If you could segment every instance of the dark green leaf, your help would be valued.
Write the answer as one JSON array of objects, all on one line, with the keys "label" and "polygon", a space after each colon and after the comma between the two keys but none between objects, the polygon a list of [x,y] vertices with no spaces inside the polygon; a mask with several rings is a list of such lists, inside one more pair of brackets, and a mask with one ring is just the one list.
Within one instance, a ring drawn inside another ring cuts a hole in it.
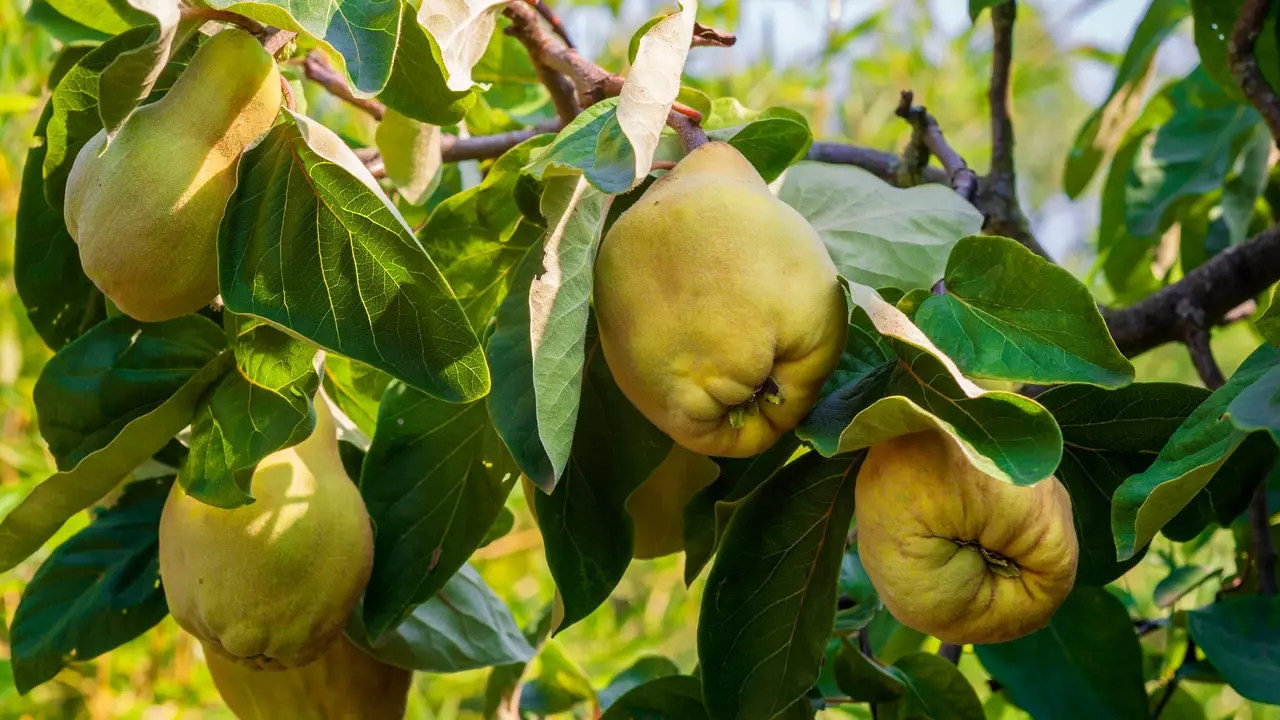
[{"label": "dark green leaf", "polygon": [[951,252],[944,278],[946,293],[925,299],[915,316],[915,323],[967,376],[1046,384],[1081,382],[1115,388],[1132,382],[1134,369],[1116,347],[1089,291],[1066,270],[1038,256],[1017,241],[996,237],[973,236],[962,239]]},{"label": "dark green leaf", "polygon": [[1070,493],[1080,553],[1076,582],[1081,585],[1103,585],[1116,579],[1139,561],[1145,550],[1124,561],[1117,561],[1115,544],[1111,536],[1111,499],[1115,490],[1128,477],[1146,470],[1180,425],[1210,394],[1205,389],[1173,383],[1136,383],[1127,387],[1112,391],[1081,384],[1053,388],[1037,396],[1037,400],[1054,415],[1063,434],[1063,458],[1056,474]]},{"label": "dark green leaf", "polygon": [[842,561],[838,585],[841,595],[841,604],[836,617],[836,631],[846,634],[866,627],[883,607],[879,597],[866,572],[859,555],[856,539],[845,551]]},{"label": "dark green leaf", "polygon": [[1188,614],[1189,628],[1192,637],[1208,659],[1234,689],[1246,698],[1271,705],[1280,705],[1280,685],[1275,681],[1280,674],[1280,596],[1233,596]]},{"label": "dark green leaf", "polygon": [[1269,296],[1270,300],[1265,310],[1255,321],[1256,328],[1266,341],[1274,345],[1280,345],[1280,307],[1277,303],[1276,291],[1278,286],[1274,286]]},{"label": "dark green leaf", "polygon": [[1208,398],[1182,423],[1147,471],[1128,477],[1112,496],[1112,530],[1116,543],[1118,560],[1129,559],[1203,489],[1244,440],[1248,433],[1236,427],[1225,415],[1229,405],[1242,391],[1280,362],[1280,349],[1265,344],[1254,351],[1228,382]]},{"label": "dark green leaf", "polygon": [[1253,382],[1240,390],[1238,395],[1231,401],[1227,408],[1227,413],[1235,426],[1245,431],[1263,430],[1268,432],[1280,442],[1280,367],[1272,367]]},{"label": "dark green leaf", "polygon": [[864,454],[828,459],[811,453],[783,468],[738,509],[729,524],[704,592],[698,628],[698,645],[704,695],[711,718],[729,720],[768,720],[804,696],[817,679],[827,640],[833,626],[841,558],[854,507],[853,484]]},{"label": "dark green leaf", "polygon": [[973,688],[957,668],[950,661],[931,653],[914,653],[898,659],[892,667],[892,671],[906,688],[906,695],[901,699],[885,706],[883,716],[892,720],[913,720],[917,718],[927,718],[931,720],[981,720],[984,716],[981,704]]},{"label": "dark green leaf", "polygon": [[1081,718],[1128,720],[1147,717],[1147,698],[1143,684],[1142,651],[1128,615],[1120,601],[1102,588],[1077,587],[1053,616],[1049,626],[1024,637],[1005,643],[975,646],[977,655],[994,679],[1001,683],[1015,703],[1039,720],[1077,720]]},{"label": "dark green leaf", "polygon": [[269,454],[298,443],[310,435],[316,426],[312,403],[321,380],[314,366],[316,348],[256,318],[228,314],[225,323],[232,336],[236,365],[203,400],[191,425],[190,453],[178,480],[187,494],[207,504],[230,509],[251,503],[250,483],[257,464]]},{"label": "dark green leaf", "polygon": [[890,702],[902,697],[906,691],[906,687],[897,675],[865,656],[856,645],[846,639],[841,641],[841,649],[836,659],[835,674],[839,689],[855,702],[866,702],[875,703]]},{"label": "dark green leaf", "polygon": [[303,116],[285,112],[285,119],[241,159],[238,186],[228,205],[219,234],[220,288],[228,311],[254,315],[283,326],[324,347],[366,363],[434,396],[454,402],[479,398],[489,390],[489,376],[479,342],[443,276],[353,152],[326,128]]},{"label": "dark green leaf", "polygon": [[699,681],[694,677],[675,675],[654,680],[634,688],[625,694],[602,715],[600,720],[705,720],[709,717],[703,705]]},{"label": "dark green leaf", "polygon": [[1003,4],[1011,0],[969,0],[968,8],[970,17],[972,22],[976,23],[983,10]]},{"label": "dark green leaf", "polygon": [[521,712],[543,716],[566,712],[581,704],[594,700],[595,693],[584,671],[568,657],[563,647],[551,639],[543,648],[533,666],[534,673],[527,677],[520,697],[519,706]]},{"label": "dark green leaf", "polygon": [[[1223,89],[1234,97],[1244,100],[1244,96],[1230,68],[1228,45],[1232,31],[1246,0],[1190,0],[1194,21],[1194,36],[1200,60],[1206,71]],[[1277,43],[1276,29],[1277,13],[1274,6],[1262,27],[1253,51],[1264,77],[1275,88],[1280,81],[1280,47]]]},{"label": "dark green leaf", "polygon": [[414,607],[435,595],[482,543],[518,477],[516,469],[489,422],[484,403],[448,404],[398,383],[388,389],[380,407],[377,428],[363,466],[360,488],[377,532],[375,539],[375,566],[364,600],[364,620],[372,638],[377,638],[404,620]]},{"label": "dark green leaf", "polygon": [[323,384],[328,397],[335,402],[340,410],[369,438],[375,433],[379,404],[391,380],[387,374],[370,366],[336,354],[329,354],[325,356]]},{"label": "dark green leaf", "polygon": [[790,117],[762,117],[744,126],[725,128],[708,132],[710,139],[725,141],[741,152],[752,164],[767,182],[772,182],[793,163],[802,157],[812,142],[812,135],[806,123]]},{"label": "dark green leaf", "polygon": [[29,319],[47,346],[56,351],[106,317],[103,295],[85,275],[81,267],[78,248],[68,232],[62,212],[50,206],[45,196],[43,168],[47,150],[46,128],[53,113],[52,102],[46,105],[35,131],[35,140],[27,153],[15,222],[13,281]]},{"label": "dark green leaf", "polygon": [[1187,0],[1152,0],[1144,16],[1135,29],[1119,67],[1108,99],[1090,117],[1080,131],[1068,156],[1064,170],[1063,185],[1069,197],[1076,198],[1083,192],[1118,135],[1111,128],[1126,126],[1126,121],[1139,106],[1157,49],[1191,11]]},{"label": "dark green leaf", "polygon": [[56,548],[27,585],[12,623],[10,643],[15,685],[22,694],[52,678],[71,660],[88,661],[144,633],[169,613],[160,583],[158,560],[158,523],[173,478],[139,481],[128,486],[116,504],[98,515],[90,525]]},{"label": "dark green leaf", "polygon": [[1272,469],[1277,459],[1277,447],[1267,433],[1255,433],[1245,437],[1239,446],[1212,476],[1208,484],[1173,518],[1161,530],[1162,534],[1176,542],[1189,542],[1212,524],[1227,526],[1246,509],[1257,485]]},{"label": "dark green leaf", "polygon": [[[476,100],[473,90],[454,91],[448,87],[447,76],[440,49],[435,39],[418,23],[412,5],[394,0],[379,0],[370,7],[398,5],[404,9],[399,19],[399,39],[393,44],[395,58],[387,57],[391,64],[389,77],[384,78],[385,84],[378,96],[387,106],[412,119],[432,125],[449,125],[459,122]],[[339,47],[350,63],[353,56]]]},{"label": "dark green leaf", "polygon": [[[635,688],[660,678],[680,675],[680,670],[674,662],[664,656],[647,656],[641,658],[613,678],[605,688],[598,693],[601,709],[607,710],[620,698]],[[700,688],[695,682],[694,688],[701,706]]]},{"label": "dark green leaf", "polygon": [[550,496],[540,491],[534,496],[537,518],[543,537],[548,564],[563,599],[566,614],[557,632],[586,617],[608,597],[632,560],[632,522],[625,506],[626,499],[658,466],[670,451],[671,440],[651,424],[628,402],[613,379],[593,332],[587,339],[590,359],[581,388],[581,408],[573,434],[573,447],[563,476]]},{"label": "dark green leaf", "polygon": [[374,642],[370,641],[363,625],[361,612],[352,612],[346,632],[357,644],[383,662],[403,668],[425,673],[448,673],[527,662],[533,658],[535,650],[515,623],[510,611],[474,569],[465,564],[432,598],[414,608],[408,618]]},{"label": "dark green leaf", "polygon": [[515,516],[513,512],[504,505],[478,546],[482,548],[499,539],[507,535],[514,528],[515,520]]}]

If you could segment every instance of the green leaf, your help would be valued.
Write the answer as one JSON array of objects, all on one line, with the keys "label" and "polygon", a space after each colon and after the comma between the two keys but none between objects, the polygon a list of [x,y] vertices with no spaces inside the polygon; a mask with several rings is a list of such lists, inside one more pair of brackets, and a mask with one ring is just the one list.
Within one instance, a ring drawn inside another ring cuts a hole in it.
[{"label": "green leaf", "polygon": [[855,702],[885,703],[896,700],[906,693],[904,682],[893,672],[867,657],[861,650],[847,639],[841,639],[841,647],[835,665],[835,676],[839,689]]},{"label": "green leaf", "polygon": [[1089,118],[1079,132],[1066,161],[1063,179],[1064,191],[1073,199],[1081,195],[1104,158],[1113,148],[1120,135],[1116,130],[1127,125],[1140,106],[1157,49],[1191,11],[1187,0],[1152,0],[1145,14],[1136,27],[1119,66],[1109,97]]},{"label": "green leaf", "polygon": [[903,189],[895,188],[869,172],[852,166],[802,162],[789,169],[778,197],[792,206],[818,230],[840,274],[850,280],[875,287],[892,286],[906,290],[931,287],[943,275],[948,255],[960,238],[978,233],[984,221],[981,214],[949,188],[932,184]]},{"label": "green leaf", "polygon": [[1256,203],[1267,183],[1270,152],[1273,143],[1270,132],[1264,122],[1257,122],[1242,140],[1243,146],[1238,155],[1222,189],[1221,212],[1220,220],[1225,224],[1229,232],[1229,243],[1234,246],[1243,243],[1247,238]]},{"label": "green leaf", "polygon": [[590,362],[581,383],[581,408],[572,435],[573,445],[564,474],[552,493],[536,492],[534,501],[549,568],[563,600],[565,612],[557,633],[587,616],[607,598],[622,577],[632,558],[632,522],[625,506],[627,497],[657,469],[671,448],[671,440],[645,419],[626,399],[612,377],[593,331],[588,340]]},{"label": "green leaf", "polygon": [[715,460],[721,471],[714,481],[694,494],[684,508],[685,582],[689,586],[710,560],[717,548],[733,513],[765,482],[784,466],[800,446],[799,439],[791,432],[782,437],[770,448],[755,456],[738,459],[720,458]]},{"label": "green leaf", "polygon": [[60,350],[44,367],[36,392],[41,421],[52,429],[41,434],[57,437],[62,449],[60,471],[33,489],[0,523],[0,572],[6,572],[41,547],[69,518],[99,501],[137,466],[163,448],[173,436],[190,423],[202,396],[227,370],[233,361],[230,353],[221,352],[222,332],[213,322],[194,314],[168,321],[144,324],[122,315],[106,320]]},{"label": "green leaf", "polygon": [[1125,222],[1129,233],[1139,237],[1155,234],[1166,212],[1177,200],[1220,188],[1241,147],[1259,120],[1257,112],[1251,107],[1229,96],[1199,67],[1170,89],[1169,97],[1175,109],[1172,117],[1143,139],[1129,173],[1125,194],[1126,205]]},{"label": "green leaf", "polygon": [[737,510],[729,524],[706,585],[698,625],[698,653],[701,666],[703,694],[713,720],[768,720],[805,696],[819,676],[819,668],[834,621],[837,586],[844,543],[854,511],[853,484],[864,454],[827,459],[814,453],[800,458],[775,475]]},{"label": "green leaf", "polygon": [[1003,4],[1011,0],[969,0],[968,7],[969,15],[972,22],[976,23],[983,10]]},{"label": "green leaf", "polygon": [[1270,300],[1265,310],[1255,321],[1255,326],[1264,339],[1273,345],[1280,345],[1280,307],[1277,303],[1276,293],[1279,286],[1273,286],[1270,295]]},{"label": "green leaf", "polygon": [[608,98],[589,107],[567,124],[541,153],[534,155],[523,171],[540,181],[558,175],[582,173],[595,188],[606,193],[620,193],[630,188],[635,178],[634,154],[616,119],[617,98]]},{"label": "green leaf", "polygon": [[[529,292],[530,325],[533,380],[538,433],[554,470],[553,483],[565,472],[574,439],[573,429],[579,412],[580,390],[586,362],[585,347],[594,264],[610,199],[591,187],[582,176],[548,179],[542,200],[542,213],[548,220],[548,229],[543,240],[543,274],[533,279]],[[554,485],[539,484],[548,493]]]},{"label": "green leaf", "polygon": [[812,143],[812,134],[806,122],[790,117],[762,117],[746,125],[710,131],[708,135],[711,139],[727,142],[742,153],[767,182],[771,182],[796,161],[802,158]]},{"label": "green leaf", "polygon": [[1070,493],[1080,553],[1076,584],[1102,586],[1117,579],[1141,560],[1144,550],[1125,561],[1116,561],[1116,547],[1110,533],[1112,495],[1125,479],[1146,470],[1183,421],[1210,395],[1202,388],[1174,383],[1137,383],[1112,391],[1081,384],[1066,385],[1049,389],[1035,398],[1055,417],[1063,436],[1063,457],[1056,474]]},{"label": "green leaf", "polygon": [[1271,471],[1277,460],[1277,448],[1271,437],[1265,433],[1254,433],[1245,437],[1243,441],[1212,477],[1210,481],[1184,508],[1160,530],[1163,535],[1176,542],[1190,542],[1211,525],[1229,526],[1236,517],[1246,510],[1257,485]]},{"label": "green leaf", "polygon": [[[625,670],[613,677],[608,686],[598,693],[601,710],[607,710],[620,698],[635,688],[660,678],[681,675],[678,666],[669,658],[651,655],[640,658]],[[694,687],[700,708],[701,703],[700,688],[695,682]]]},{"label": "green leaf", "polygon": [[117,3],[106,0],[46,0],[48,5],[59,14],[84,26],[108,35],[115,35],[125,32],[146,18],[133,12],[123,3]]},{"label": "green leaf", "polygon": [[950,661],[931,653],[914,653],[905,656],[896,661],[892,667],[893,672],[906,688],[906,697],[885,706],[883,715],[886,719],[907,720],[917,718],[928,718],[932,720],[982,720],[984,716],[981,704],[972,686]]},{"label": "green leaf", "polygon": [[1236,691],[1249,700],[1280,706],[1280,685],[1274,681],[1280,674],[1280,596],[1232,596],[1188,614],[1189,628],[1192,637],[1206,657]]},{"label": "green leaf", "polygon": [[[391,63],[390,72],[378,96],[379,100],[405,116],[424,123],[443,126],[457,123],[475,103],[476,93],[470,89],[456,91],[450,89],[441,50],[437,42],[418,22],[411,5],[394,0],[380,0],[369,6],[403,7],[399,22],[399,37],[388,51],[394,50],[394,57],[387,56]],[[335,44],[350,63],[353,56]],[[365,0],[347,0],[359,4]]]},{"label": "green leaf", "polygon": [[129,5],[147,16],[149,23],[154,22],[150,38],[138,47],[121,52],[102,73],[99,79],[99,116],[109,138],[113,138],[140,101],[148,96],[164,68],[175,43],[198,29],[199,22],[191,21],[180,32],[179,25],[181,17],[178,5],[172,0],[128,0]]},{"label": "green leaf", "polygon": [[383,662],[399,667],[425,673],[449,673],[526,662],[533,658],[535,651],[514,621],[510,611],[478,573],[468,565],[463,565],[433,597],[414,608],[408,618],[373,642],[369,640],[362,621],[363,613],[353,611],[346,632],[359,646]]},{"label": "green leaf", "polygon": [[285,112],[285,118],[258,145],[241,156],[238,187],[229,202],[219,234],[220,288],[228,311],[254,315],[284,327],[328,349],[366,363],[436,397],[455,402],[478,399],[489,391],[489,376],[478,339],[442,274],[356,156],[324,127],[303,116]]},{"label": "green leaf", "polygon": [[338,407],[370,439],[375,432],[380,402],[391,380],[389,376],[379,370],[337,354],[327,354],[324,361],[323,386],[328,396]]},{"label": "green leaf", "polygon": [[843,556],[838,586],[843,600],[846,598],[853,606],[838,610],[836,621],[836,629],[838,633],[847,633],[867,627],[872,621],[876,614],[883,606],[878,594],[865,570],[858,551],[858,544],[855,538],[846,549]]},{"label": "green leaf", "polygon": [[[1245,0],[1190,0],[1194,21],[1194,36],[1200,60],[1208,74],[1231,96],[1243,100],[1244,96],[1230,68],[1228,44],[1233,29]],[[1280,46],[1277,42],[1276,31],[1277,12],[1273,6],[1264,23],[1254,48],[1254,54],[1264,77],[1275,88],[1280,81]]]},{"label": "green leaf", "polygon": [[653,680],[630,690],[607,709],[599,720],[707,720],[708,716],[703,705],[699,681],[694,677],[675,675]]},{"label": "green leaf", "polygon": [[1118,560],[1129,559],[1203,489],[1244,440],[1248,433],[1236,427],[1225,415],[1229,405],[1242,391],[1280,362],[1280,349],[1264,344],[1253,352],[1226,384],[1211,395],[1182,423],[1147,471],[1128,477],[1112,496],[1112,530],[1116,543]]},{"label": "green leaf", "polygon": [[1074,720],[1085,718],[1125,720],[1148,717],[1147,698],[1143,683],[1142,651],[1130,619],[1121,602],[1103,588],[1077,587],[1053,616],[1049,626],[1024,637],[1001,644],[975,646],[976,653],[984,666],[1003,687],[1017,705],[1039,720]]},{"label": "green leaf", "polygon": [[186,493],[208,505],[230,509],[253,502],[250,485],[255,467],[269,454],[301,442],[316,428],[312,402],[321,380],[314,366],[316,348],[256,318],[228,314],[224,322],[233,336],[233,350],[237,363],[203,400],[191,424],[188,458],[178,479]]},{"label": "green leaf", "polygon": [[415,606],[431,598],[457,572],[485,538],[519,475],[489,421],[483,401],[452,405],[397,383],[387,390],[380,408],[376,431],[364,463],[359,486],[376,529],[374,570],[364,598],[364,621],[372,638],[377,638],[404,620]]},{"label": "green leaf", "polygon": [[475,329],[486,327],[511,286],[518,263],[539,240],[542,230],[524,219],[512,198],[521,170],[531,155],[551,140],[548,134],[524,142],[506,152],[491,166],[480,184],[448,198],[435,208],[418,236],[444,274]]},{"label": "green leaf", "polygon": [[46,129],[53,114],[53,105],[50,101],[45,107],[35,131],[35,139],[26,156],[15,222],[13,280],[19,297],[34,328],[49,348],[57,350],[105,318],[104,296],[86,276],[81,267],[77,245],[69,234],[62,212],[50,206],[45,196],[43,168],[47,150]]},{"label": "green leaf", "polygon": [[375,133],[375,144],[381,155],[386,176],[403,201],[411,205],[423,205],[429,200],[441,178],[442,163],[441,146],[442,130],[440,126],[423,123],[408,117],[391,108],[387,108],[377,126]]},{"label": "green leaf", "polygon": [[866,286],[850,282],[855,324],[877,329],[898,357],[880,397],[869,403],[863,397],[852,403],[839,392],[824,399],[797,429],[797,435],[812,444],[818,452],[830,456],[866,448],[900,435],[937,429],[954,437],[972,464],[988,474],[1015,484],[1033,484],[1051,475],[1061,456],[1061,434],[1051,415],[1035,401],[1010,392],[984,391],[970,381],[899,311]]},{"label": "green leaf", "polygon": [[945,293],[925,299],[914,317],[917,325],[967,376],[1046,384],[1081,382],[1112,388],[1128,384],[1134,378],[1134,369],[1117,348],[1090,292],[1066,270],[1042,258],[1016,241],[998,237],[973,236],[962,239],[951,252],[944,277]]},{"label": "green leaf", "polygon": [[519,701],[520,713],[544,716],[566,712],[581,704],[595,700],[595,693],[585,672],[569,658],[562,646],[554,640],[549,640],[533,664],[532,672],[526,679]]},{"label": "green leaf", "polygon": [[[108,39],[112,33],[101,31],[60,13],[48,0],[32,0],[22,18],[26,23],[42,28],[67,47],[74,47],[73,43],[90,42],[99,43]],[[121,32],[128,27],[127,21],[120,20]],[[110,7],[104,1],[102,5]],[[50,86],[57,84],[50,81]]]},{"label": "green leaf", "polygon": [[1214,568],[1197,565],[1187,565],[1172,568],[1167,576],[1161,580],[1157,584],[1153,592],[1153,598],[1157,606],[1163,608],[1171,607],[1178,601],[1207,581],[1222,574],[1222,568]]},{"label": "green leaf", "polygon": [[173,478],[140,481],[129,485],[112,508],[100,512],[91,524],[56,548],[27,585],[12,623],[10,642],[14,679],[19,692],[24,693],[56,676],[69,660],[85,662],[130,641],[161,621],[169,613],[159,579],[158,552],[158,523]]},{"label": "green leaf", "polygon": [[1268,432],[1280,443],[1280,366],[1270,368],[1250,384],[1240,389],[1239,393],[1229,404],[1226,411],[1232,422],[1236,427],[1247,432],[1260,430]]}]

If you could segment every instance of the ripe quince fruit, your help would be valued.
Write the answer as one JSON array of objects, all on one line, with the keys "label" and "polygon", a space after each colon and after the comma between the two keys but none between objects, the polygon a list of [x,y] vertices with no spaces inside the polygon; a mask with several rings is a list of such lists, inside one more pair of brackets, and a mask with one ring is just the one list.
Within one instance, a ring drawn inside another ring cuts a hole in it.
[{"label": "ripe quince fruit", "polygon": [[236,185],[238,160],[245,149],[271,127],[280,109],[282,93],[276,63],[253,36],[241,29],[226,29],[203,43],[171,89],[159,101],[137,108],[109,143],[103,129],[79,151],[67,180],[63,212],[70,235],[77,243],[84,272],[122,312],[141,321],[156,322],[193,312],[209,304],[218,295],[217,234],[224,209]]},{"label": "ripe quince fruit", "polygon": [[170,611],[178,624],[204,642],[211,651],[245,665],[275,669],[303,666],[317,659],[340,634],[353,607],[365,589],[372,570],[374,545],[370,519],[358,489],[345,473],[338,449],[334,420],[323,398],[316,401],[316,430],[300,444],[273,453],[261,461],[252,476],[254,503],[233,509],[218,508],[194,499],[175,482],[162,513],[159,531],[160,574]]},{"label": "ripe quince fruit", "polygon": [[602,242],[595,268],[594,296],[603,352],[615,379],[627,398],[653,423],[682,446],[697,453],[719,457],[748,457],[764,451],[808,414],[844,348],[849,313],[836,270],[818,234],[800,214],[774,196],[753,166],[731,145],[713,141],[691,152],[617,219]]},{"label": "ripe quince fruit", "polygon": [[863,566],[886,608],[903,624],[954,644],[1003,642],[1044,627],[1074,586],[1079,551],[1068,492],[1055,477],[1030,486],[1017,486],[990,476],[973,466],[954,440],[938,431],[905,435],[872,447],[858,474],[855,490],[858,549]]}]

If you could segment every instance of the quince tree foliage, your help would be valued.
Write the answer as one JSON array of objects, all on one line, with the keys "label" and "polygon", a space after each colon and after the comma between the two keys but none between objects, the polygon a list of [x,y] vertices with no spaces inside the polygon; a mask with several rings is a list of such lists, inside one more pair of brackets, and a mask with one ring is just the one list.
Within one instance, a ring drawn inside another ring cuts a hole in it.
[{"label": "quince tree foliage", "polygon": [[[1079,130],[1061,181],[1068,196],[1099,192],[1098,263],[1088,285],[1045,255],[1019,205],[1007,101],[1015,0],[969,0],[971,18],[993,32],[991,171],[979,175],[946,143],[945,125],[905,93],[899,113],[913,130],[902,154],[817,140],[806,116],[785,106],[758,109],[681,84],[690,47],[732,45],[732,36],[697,24],[698,2],[687,0],[637,30],[624,76],[577,53],[545,4],[510,0],[343,0],[322,4],[220,0],[37,0],[28,18],[65,40],[22,176],[13,277],[32,325],[53,353],[33,390],[40,428],[58,471],[0,516],[0,570],[42,555],[10,627],[13,683],[23,693],[146,632],[169,613],[204,645],[218,690],[240,717],[400,717],[413,675],[490,668],[487,717],[583,712],[608,719],[765,720],[842,712],[893,718],[975,718],[1020,710],[1038,718],[1140,718],[1195,704],[1229,687],[1238,709],[1280,703],[1280,615],[1271,514],[1280,506],[1280,337],[1269,286],[1280,280],[1273,145],[1280,126],[1280,65],[1273,2],[1152,0],[1119,63],[1112,93]],[[587,677],[552,639],[605,604],[632,561],[679,553],[702,594],[695,667],[649,656],[613,680]],[[518,485],[535,517],[556,591],[542,620],[524,629],[468,559],[512,528],[509,497]],[[1141,381],[1128,358],[1173,341],[1187,345],[1204,385]],[[1193,28],[1200,64],[1148,93],[1155,50],[1181,27]],[[1219,371],[1207,338],[1228,317],[1257,329],[1257,348],[1228,378]],[[1155,566],[1165,574],[1150,596],[1134,595],[1125,577]],[[46,547],[70,517],[89,511],[93,521],[55,547]],[[347,132],[351,117],[378,124],[367,148]]]}]

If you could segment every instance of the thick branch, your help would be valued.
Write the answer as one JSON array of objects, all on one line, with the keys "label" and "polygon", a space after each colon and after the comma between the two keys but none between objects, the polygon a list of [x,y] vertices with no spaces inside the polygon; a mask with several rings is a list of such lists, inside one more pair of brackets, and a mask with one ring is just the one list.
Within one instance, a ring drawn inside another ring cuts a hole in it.
[{"label": "thick branch", "polygon": [[476,160],[498,157],[513,147],[539,134],[556,132],[562,127],[558,124],[546,124],[528,128],[501,133],[463,138],[446,134],[441,137],[441,152],[443,162],[456,162],[466,160]]},{"label": "thick branch", "polygon": [[[815,141],[811,146],[806,156],[807,160],[826,163],[854,165],[874,174],[887,182],[896,182],[902,161],[901,157],[893,153],[858,146],[829,142]],[[927,166],[923,172],[923,180],[928,183],[949,184],[949,176],[945,171],[935,166]]]},{"label": "thick branch", "polygon": [[905,89],[901,94],[896,114],[911,124],[913,129],[912,138],[904,155],[902,165],[913,183],[922,176],[930,155],[937,157],[950,179],[951,186],[965,199],[972,202],[976,193],[977,177],[964,160],[947,142],[935,118],[927,112],[926,107],[913,105],[913,92]]},{"label": "thick branch", "polygon": [[304,63],[304,71],[307,78],[323,86],[332,95],[364,111],[376,119],[381,120],[386,110],[385,106],[377,100],[355,96],[342,74],[331,65],[326,57],[320,51],[312,51],[306,57]]},{"label": "thick branch", "polygon": [[1185,334],[1185,308],[1195,308],[1202,314],[1205,327],[1216,324],[1235,307],[1259,294],[1280,278],[1280,227],[1271,227],[1244,244],[1228,248],[1194,270],[1177,283],[1167,286],[1129,307],[1105,312],[1104,317],[1119,349],[1127,356],[1134,356],[1168,342],[1182,340]]},{"label": "thick branch", "polygon": [[1011,0],[990,8],[994,35],[992,69],[988,97],[990,107],[992,128],[992,156],[990,176],[1012,181],[1015,173],[1014,154],[1014,134],[1009,110],[1010,90],[1010,75],[1013,51],[1013,32],[1016,15],[1016,0]]},{"label": "thick branch", "polygon": [[952,663],[953,665],[958,664],[963,652],[963,646],[951,643],[942,643],[937,652],[938,656],[942,657]]},{"label": "thick branch", "polygon": [[1254,546],[1255,563],[1259,574],[1258,588],[1261,595],[1276,595],[1278,591],[1277,586],[1277,552],[1272,541],[1269,510],[1267,500],[1267,489],[1265,479],[1257,488],[1250,506],[1250,523]]},{"label": "thick branch", "polygon": [[1264,23],[1272,5],[1271,0],[1245,0],[1228,43],[1229,62],[1232,73],[1246,96],[1263,117],[1274,138],[1280,143],[1280,99],[1263,74],[1254,51],[1256,43],[1264,27]]},{"label": "thick branch", "polygon": [[515,2],[507,5],[503,13],[513,21],[508,31],[524,45],[535,65],[545,66],[570,78],[576,89],[581,106],[589,106],[607,97],[617,95],[621,88],[622,78],[609,73],[580,55],[576,50],[561,43],[543,26],[535,9],[524,3]]}]

